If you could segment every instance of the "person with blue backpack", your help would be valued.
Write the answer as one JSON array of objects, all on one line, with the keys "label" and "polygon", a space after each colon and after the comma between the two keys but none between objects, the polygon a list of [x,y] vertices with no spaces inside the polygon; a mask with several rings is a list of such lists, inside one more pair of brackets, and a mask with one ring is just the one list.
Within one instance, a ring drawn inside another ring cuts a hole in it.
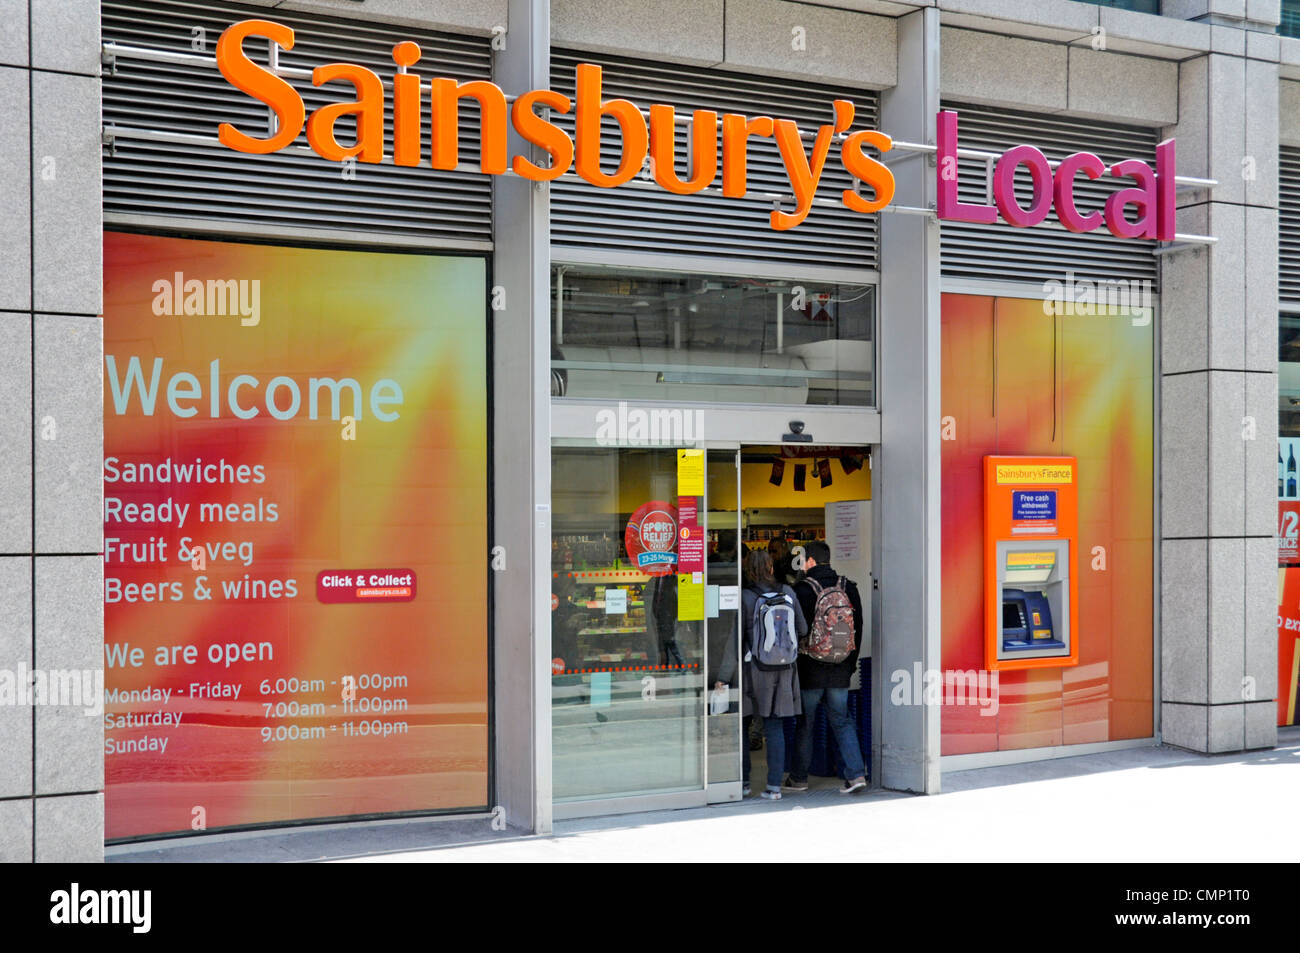
[{"label": "person with blue backpack", "polygon": [[[745,696],[742,711],[745,717],[745,736],[752,716],[761,718],[766,741],[767,775],[766,786],[761,795],[766,800],[780,800],[785,758],[785,721],[801,713],[801,697],[797,664],[800,642],[808,632],[807,622],[793,589],[775,580],[772,557],[764,550],[755,550],[746,556],[744,567],[744,590],[742,594],[743,646]],[[743,790],[746,797],[750,792],[750,752],[747,743],[743,748]]]}]

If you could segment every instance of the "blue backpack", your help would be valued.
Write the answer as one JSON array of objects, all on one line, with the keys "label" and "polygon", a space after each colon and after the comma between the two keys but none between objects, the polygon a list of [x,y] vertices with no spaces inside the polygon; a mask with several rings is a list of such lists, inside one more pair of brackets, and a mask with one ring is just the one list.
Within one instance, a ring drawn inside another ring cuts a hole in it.
[{"label": "blue backpack", "polygon": [[794,597],[782,592],[768,591],[758,593],[753,615],[750,648],[755,664],[762,670],[770,670],[787,668],[795,663],[798,653]]}]

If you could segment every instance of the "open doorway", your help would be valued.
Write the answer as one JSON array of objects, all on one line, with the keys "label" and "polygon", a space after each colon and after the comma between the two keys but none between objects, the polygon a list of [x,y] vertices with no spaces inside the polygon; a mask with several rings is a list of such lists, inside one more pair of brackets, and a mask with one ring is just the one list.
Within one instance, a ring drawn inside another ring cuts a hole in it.
[{"label": "open doorway", "polygon": [[[726,711],[710,706],[710,750],[719,756],[710,762],[710,782],[733,776],[738,766],[755,796],[767,786],[768,763],[774,749],[782,761],[781,776],[793,778],[782,796],[808,794],[814,797],[841,789],[846,778],[869,775],[872,751],[870,683],[872,564],[870,456],[866,448],[782,444],[741,447],[739,451],[710,452],[709,541],[711,581],[733,574],[742,592],[731,610],[709,621],[710,658],[720,661],[710,666],[709,685],[719,692],[718,671],[731,671],[729,651],[744,653],[742,633],[753,624],[753,608],[745,605],[743,591],[753,583],[747,573],[747,555],[758,550],[769,554],[777,583],[791,587],[812,624],[816,606],[816,591],[846,579],[859,624],[852,656],[833,668],[801,660],[802,688],[822,689],[812,700],[816,711],[805,721],[785,718],[781,743],[764,737],[763,719],[755,716],[753,691],[746,692],[745,673],[754,671],[741,658],[735,667],[738,677],[726,683],[736,701]],[[740,766],[725,742],[734,737],[739,726]],[[812,585],[801,585],[810,571],[813,575]],[[810,549],[822,557],[817,561],[809,556]]]},{"label": "open doorway", "polygon": [[[831,565],[859,584],[863,596],[861,661],[855,661],[850,715],[863,757],[871,759],[870,706],[859,671],[870,665],[871,484],[868,452],[864,447],[709,445],[705,448],[611,447],[574,442],[552,448],[551,666],[552,670],[552,782],[556,817],[622,812],[740,800],[746,754],[757,777],[764,777],[767,745],[752,752],[745,730],[745,667],[741,652],[745,625],[743,565],[745,552],[770,549],[787,584],[801,580],[807,547],[821,542],[832,550]],[[837,748],[828,736],[824,709],[811,725],[810,792],[833,787]]]}]

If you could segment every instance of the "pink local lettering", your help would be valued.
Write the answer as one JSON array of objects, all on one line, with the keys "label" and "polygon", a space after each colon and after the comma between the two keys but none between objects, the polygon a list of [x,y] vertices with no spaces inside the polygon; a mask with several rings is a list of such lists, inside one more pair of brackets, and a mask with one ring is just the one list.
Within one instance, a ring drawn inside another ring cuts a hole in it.
[{"label": "pink local lettering", "polygon": [[[999,216],[1010,225],[1027,228],[1043,222],[1053,207],[1062,226],[1073,232],[1089,232],[1104,224],[1115,237],[1173,241],[1175,236],[1175,140],[1168,139],[1156,146],[1156,171],[1142,160],[1126,159],[1108,166],[1095,153],[1077,152],[1063,159],[1054,173],[1044,153],[1030,145],[1018,145],[1006,151],[995,162],[993,182],[994,206],[959,201],[957,175],[958,113],[944,110],[937,117],[938,192],[937,213],[940,219],[986,224],[995,223]],[[1111,177],[1134,179],[1136,186],[1116,190],[1107,200],[1103,210],[1081,215],[1075,206],[1073,192],[1075,179],[1079,172],[1094,180],[1108,173]],[[1014,193],[1014,175],[1021,164],[1027,166],[1033,182],[1033,200],[1028,208],[1021,207]],[[1136,221],[1129,221],[1123,213],[1126,205],[1133,205],[1137,211]]]}]

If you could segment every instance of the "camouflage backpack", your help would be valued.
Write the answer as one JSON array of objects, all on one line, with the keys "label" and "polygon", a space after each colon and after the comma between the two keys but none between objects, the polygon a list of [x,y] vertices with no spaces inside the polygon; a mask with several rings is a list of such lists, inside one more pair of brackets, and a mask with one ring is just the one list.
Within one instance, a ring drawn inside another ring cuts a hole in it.
[{"label": "camouflage backpack", "polygon": [[848,658],[855,648],[855,611],[845,589],[845,578],[840,576],[834,586],[827,589],[811,578],[804,579],[813,589],[815,600],[813,620],[803,647],[804,654],[818,661],[832,664],[841,662]]}]

